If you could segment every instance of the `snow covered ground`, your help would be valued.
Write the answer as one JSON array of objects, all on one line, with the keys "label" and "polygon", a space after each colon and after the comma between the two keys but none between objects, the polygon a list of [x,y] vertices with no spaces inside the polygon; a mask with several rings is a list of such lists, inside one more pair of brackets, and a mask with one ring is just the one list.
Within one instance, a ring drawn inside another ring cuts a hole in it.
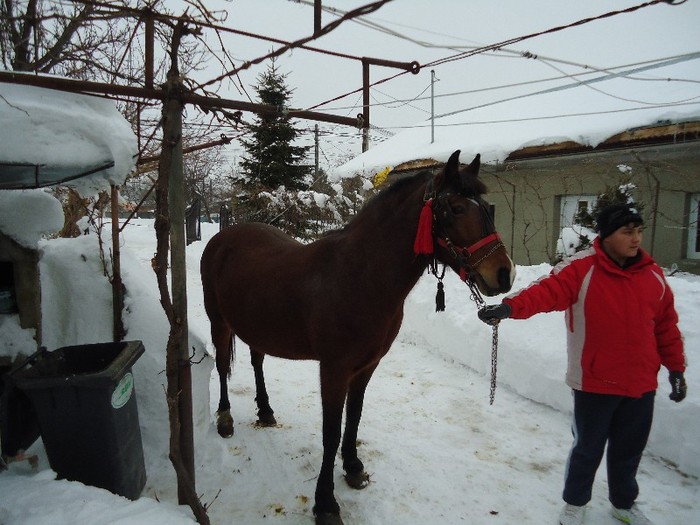
[{"label": "snow covered ground", "polygon": [[[527,321],[502,322],[499,331],[498,387],[494,404],[489,406],[490,328],[479,322],[465,286],[452,273],[446,278],[447,312],[434,313],[435,279],[424,277],[407,300],[405,323],[391,351],[380,365],[368,389],[360,432],[360,453],[372,480],[364,491],[349,489],[336,467],[336,492],[346,524],[555,524],[560,507],[563,470],[570,443],[570,394],[563,382],[565,367],[565,337],[561,313],[539,315]],[[218,399],[211,358],[194,367],[197,488],[214,524],[311,524],[314,488],[321,457],[321,421],[317,362],[265,360],[271,401],[280,425],[265,429],[255,427],[254,382],[246,347],[239,342],[230,391],[236,430],[231,440],[218,437],[211,420]],[[175,525],[193,522],[188,508],[177,505],[175,477],[168,458],[168,429],[163,387],[164,351],[168,328],[158,301],[150,260],[156,248],[152,221],[137,220],[125,230],[122,250],[124,279],[128,292],[125,319],[130,339],[143,339],[146,352],[134,366],[148,480],[142,497],[134,502],[80,483],[54,479],[40,441],[28,452],[39,455],[39,471],[32,470],[27,462],[14,463],[0,477],[0,525],[136,525]],[[700,345],[700,279],[678,274],[668,279],[675,293],[690,364],[688,399],[677,405],[669,401],[666,374],[662,369],[652,438],[639,472],[641,506],[657,525],[700,524],[700,461],[697,446],[700,435],[699,380],[693,369]],[[44,309],[46,345],[51,349],[66,345],[110,340],[109,287],[101,272],[95,235],[70,240],[41,241],[43,288],[50,298]],[[216,225],[203,224],[203,240],[187,247],[190,344],[199,352],[212,350],[199,287],[198,261],[207,239],[216,232]],[[19,328],[16,317],[0,316],[0,354],[32,351],[32,334]],[[605,468],[599,471],[586,524],[611,525],[606,496]],[[516,289],[550,270],[549,265],[519,267]]]}]

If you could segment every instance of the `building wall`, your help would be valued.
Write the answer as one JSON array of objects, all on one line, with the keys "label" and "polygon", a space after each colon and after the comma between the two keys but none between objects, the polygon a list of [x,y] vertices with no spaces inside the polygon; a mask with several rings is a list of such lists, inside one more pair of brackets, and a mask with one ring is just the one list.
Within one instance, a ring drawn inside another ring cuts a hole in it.
[{"label": "building wall", "polygon": [[556,245],[560,229],[559,218],[562,195],[599,194],[611,186],[617,186],[630,176],[636,188],[633,192],[636,201],[644,204],[644,215],[646,226],[643,246],[663,267],[671,268],[674,263],[682,270],[700,273],[700,260],[687,258],[689,216],[691,196],[700,192],[700,141],[695,140],[675,144],[647,145],[568,154],[562,154],[509,161],[495,166],[483,164],[480,175],[490,189],[487,199],[496,206],[496,226],[516,262],[520,264],[535,264],[556,261]]}]

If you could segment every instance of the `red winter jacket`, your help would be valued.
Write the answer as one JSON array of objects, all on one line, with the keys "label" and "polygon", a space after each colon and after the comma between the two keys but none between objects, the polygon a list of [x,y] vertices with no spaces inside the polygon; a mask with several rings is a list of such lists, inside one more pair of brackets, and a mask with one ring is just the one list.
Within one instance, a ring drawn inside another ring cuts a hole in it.
[{"label": "red winter jacket", "polygon": [[602,251],[599,238],[595,239],[593,247],[578,253],[555,266],[550,274],[534,282],[528,287],[510,295],[502,301],[512,306],[511,319],[526,319],[538,313],[566,310],[568,361],[566,382],[571,388],[588,392],[638,397],[657,388],[657,376],[661,363],[670,371],[685,371],[685,358],[682,338],[677,325],[678,318],[674,305],[674,298],[661,269],[647,253],[640,249],[641,259],[624,269],[619,266]]}]

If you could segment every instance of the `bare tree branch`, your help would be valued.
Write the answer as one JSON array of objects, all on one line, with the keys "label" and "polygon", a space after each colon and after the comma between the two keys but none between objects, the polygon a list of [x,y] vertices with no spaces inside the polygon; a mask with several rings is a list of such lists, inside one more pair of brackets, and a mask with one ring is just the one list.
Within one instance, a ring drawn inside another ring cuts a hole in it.
[{"label": "bare tree branch", "polygon": [[53,45],[46,52],[42,57],[38,59],[34,65],[34,69],[44,72],[48,72],[57,64],[61,61],[61,51],[66,48],[79,28],[88,20],[94,11],[94,6],[86,5],[78,15],[70,19],[62,32],[55,41]]}]

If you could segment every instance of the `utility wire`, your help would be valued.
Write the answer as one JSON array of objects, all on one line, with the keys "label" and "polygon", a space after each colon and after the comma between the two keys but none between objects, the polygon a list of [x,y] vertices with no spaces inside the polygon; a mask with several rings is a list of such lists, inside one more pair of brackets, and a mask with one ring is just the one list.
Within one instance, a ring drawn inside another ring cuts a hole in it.
[{"label": "utility wire", "polygon": [[[437,94],[434,98],[445,98],[526,86],[531,85],[551,82],[568,78],[583,84],[577,77],[595,74],[597,72],[605,73],[609,75],[636,81],[651,82],[673,82],[696,83],[700,84],[700,80],[678,78],[660,77],[638,77],[622,72],[615,72],[619,69],[646,66],[650,69],[667,66],[671,61],[679,62],[697,59],[700,52],[687,54],[651,60],[606,68],[596,68],[589,66],[587,71],[570,74],[566,73],[541,57],[532,57],[546,65],[562,73],[560,76],[550,77],[539,79],[453,92]],[[408,103],[428,100],[432,97],[420,97],[429,87],[415,97],[405,100],[397,99],[387,102],[378,102],[371,106],[385,106],[401,102]],[[360,107],[358,99],[354,105],[346,106],[334,106],[323,108],[318,108],[318,111],[337,111],[346,110],[355,111]],[[375,88],[371,88],[387,97],[394,98],[389,95]]]},{"label": "utility wire", "polygon": [[670,65],[689,60],[700,58],[700,52],[695,52],[676,58],[659,63],[640,67],[617,73],[613,73],[601,76],[585,81],[580,81],[535,92],[516,96],[475,106],[437,115],[434,118],[440,118],[493,105],[532,96],[560,91],[583,85],[587,85],[608,80],[626,75]]},{"label": "utility wire", "polygon": [[[542,116],[517,118],[518,119],[507,119],[483,121],[456,122],[439,124],[435,124],[436,127],[447,127],[471,125],[486,125],[519,122],[525,122],[563,118],[602,115],[607,115],[613,113],[621,113],[637,111],[649,109],[649,107],[639,107],[635,108],[631,108],[612,110],[573,113]],[[662,104],[654,107],[676,107],[696,105],[700,104],[700,102],[687,102],[668,104]],[[432,124],[425,123],[423,124],[404,126],[392,126],[391,129],[403,129],[426,128]]]},{"label": "utility wire", "polygon": [[661,3],[673,4],[673,2],[668,0],[651,0],[651,1],[624,9],[609,12],[593,17],[589,17],[567,24],[545,30],[514,38],[498,43],[485,46],[440,59],[424,65],[423,67],[431,67],[473,56],[488,51],[498,50],[504,47],[526,40],[541,36],[558,32],[592,22],[621,14],[631,13],[641,9]]},{"label": "utility wire", "polygon": [[[690,101],[700,97],[698,96],[670,102],[650,102],[642,100],[628,98],[613,94],[598,88],[591,86],[590,82],[580,81],[573,76],[571,78],[581,86],[586,87],[605,96],[626,102],[631,102],[644,105],[665,105]],[[541,61],[546,65],[563,74],[565,72],[553,64],[550,64],[546,61]],[[654,78],[656,79],[643,79],[645,80],[650,80],[670,82],[670,79],[669,79]],[[624,78],[629,79],[632,77],[624,75]],[[700,81],[696,81],[686,80],[689,82],[695,82],[700,83]],[[570,86],[574,87],[576,86],[572,85]],[[641,79],[635,79],[638,80],[643,80]]]},{"label": "utility wire", "polygon": [[201,88],[219,82],[225,78],[234,75],[243,70],[247,69],[251,66],[272,58],[276,57],[290,50],[303,45],[310,41],[315,40],[331,32],[347,20],[375,11],[388,2],[393,0],[379,0],[370,4],[364,5],[349,12],[342,17],[331,23],[323,27],[309,37],[303,38],[289,44],[283,46],[265,55],[244,63],[239,67],[227,72],[220,76],[200,85]]},{"label": "utility wire", "polygon": [[[493,44],[476,48],[427,63],[422,65],[422,68],[433,67],[454,61],[460,60],[490,51],[498,51],[507,46],[540,36],[557,32],[574,27],[586,24],[594,21],[622,14],[629,13],[651,6],[661,3],[667,3],[671,5],[681,5],[670,0],[651,0],[651,1],[624,9],[609,12],[593,17],[588,17],[565,25],[559,26],[542,31],[510,39]],[[343,98],[351,94],[362,91],[362,87],[342,95],[338,96],[310,107],[309,109],[314,109]],[[371,86],[375,86],[389,81],[399,77],[407,73],[407,71],[403,71],[372,83]]]}]

